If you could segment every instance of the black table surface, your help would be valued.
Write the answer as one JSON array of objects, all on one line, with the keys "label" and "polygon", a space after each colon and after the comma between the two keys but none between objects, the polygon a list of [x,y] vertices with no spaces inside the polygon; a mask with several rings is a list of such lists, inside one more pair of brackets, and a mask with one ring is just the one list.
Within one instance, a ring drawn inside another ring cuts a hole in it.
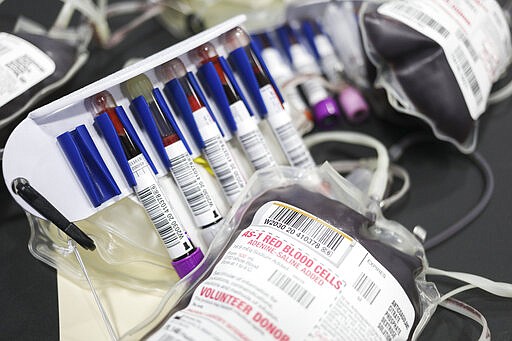
[{"label": "black table surface", "polygon": [[[494,173],[496,184],[493,196],[486,210],[462,232],[427,253],[431,266],[443,269],[477,274],[502,282],[512,282],[512,247],[512,189],[512,153],[507,152],[511,139],[512,118],[509,111],[512,99],[491,107],[481,119],[478,150],[488,161]],[[59,319],[56,271],[31,256],[28,250],[29,228],[23,211],[14,203],[2,180],[0,195],[0,340],[55,340],[59,338]],[[405,199],[386,212],[386,216],[410,228],[420,224],[432,236],[457,220],[475,205],[484,189],[481,174],[471,161],[446,143],[430,142],[411,147],[399,162],[411,175],[412,187]],[[176,39],[171,36],[154,20],[142,26],[117,47],[108,51],[92,46],[90,60],[69,83],[40,103],[42,105],[104,77],[121,68],[125,61],[132,57],[146,57],[172,44]],[[487,319],[494,340],[512,340],[512,299],[497,298],[478,289],[457,296],[479,310]],[[439,307],[420,340],[466,340],[477,339],[481,329],[475,322]],[[57,1],[8,1],[0,5],[0,18],[14,18],[21,14],[48,25],[58,9]],[[380,119],[374,115],[363,125],[353,127],[342,121],[337,129],[365,132],[383,141],[388,147],[415,129]],[[364,149],[331,144],[323,148],[312,149],[317,162],[372,154]],[[441,292],[445,292],[462,284],[451,280],[435,278]],[[0,142],[2,146],[18,121],[0,132]],[[1,24],[0,30],[9,29]]]}]

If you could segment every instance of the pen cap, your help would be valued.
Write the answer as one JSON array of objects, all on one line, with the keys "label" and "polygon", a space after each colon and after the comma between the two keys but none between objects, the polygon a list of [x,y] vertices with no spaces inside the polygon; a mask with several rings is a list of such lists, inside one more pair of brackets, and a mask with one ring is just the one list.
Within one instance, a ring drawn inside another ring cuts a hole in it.
[{"label": "pen cap", "polygon": [[318,24],[315,21],[311,20],[304,20],[301,25],[303,35],[308,43],[315,58],[318,62],[321,58],[315,40],[315,36],[323,33],[319,30]]},{"label": "pen cap", "polygon": [[161,160],[165,167],[168,168],[171,166],[170,162],[165,150],[165,147],[155,122],[148,104],[144,96],[142,95],[133,99],[130,106],[133,112],[137,113],[149,137]]},{"label": "pen cap", "polygon": [[199,129],[194,119],[192,110],[187,99],[187,96],[182,86],[177,78],[173,78],[165,84],[164,91],[171,104],[176,112],[180,114],[187,127],[191,134],[196,146],[200,149],[204,148],[204,142],[199,132]]},{"label": "pen cap", "polygon": [[85,125],[80,125],[75,130],[61,134],[57,138],[58,143],[72,167],[82,186],[94,207],[98,207],[104,202],[121,193],[121,192],[92,139]]},{"label": "pen cap", "polygon": [[204,256],[200,248],[196,248],[194,252],[190,255],[180,260],[172,261],[172,265],[180,278],[184,277],[193,270],[200,264],[204,257]]},{"label": "pen cap", "polygon": [[205,89],[210,91],[208,92],[213,98],[216,104],[223,116],[225,121],[229,128],[233,132],[237,132],[237,125],[234,119],[230,108],[230,104],[227,97],[222,85],[221,80],[212,62],[207,62],[198,68],[198,75],[204,85],[206,85]]},{"label": "pen cap", "polygon": [[280,43],[285,54],[290,62],[292,62],[292,56],[290,50],[291,46],[298,43],[294,32],[292,28],[287,24],[285,24],[277,29],[276,31],[278,39]]}]

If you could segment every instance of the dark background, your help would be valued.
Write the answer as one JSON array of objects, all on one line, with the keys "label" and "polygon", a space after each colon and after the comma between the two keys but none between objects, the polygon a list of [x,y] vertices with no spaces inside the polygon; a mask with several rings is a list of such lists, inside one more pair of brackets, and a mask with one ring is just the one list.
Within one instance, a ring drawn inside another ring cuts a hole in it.
[{"label": "dark background", "polygon": [[[511,186],[512,156],[510,152],[512,120],[509,110],[512,99],[491,107],[481,120],[478,150],[488,161],[494,173],[496,185],[493,197],[487,209],[461,233],[427,253],[431,266],[443,269],[474,273],[502,282],[512,282],[512,251],[510,245],[512,238],[512,195]],[[31,256],[28,251],[29,227],[23,212],[14,202],[1,180],[0,203],[0,340],[55,340],[59,338],[58,301],[56,271]],[[386,216],[410,228],[420,224],[432,236],[457,220],[476,204],[483,189],[482,176],[472,162],[446,143],[430,142],[410,147],[399,163],[409,171],[413,187],[404,200],[386,212]],[[126,40],[114,49],[106,51],[92,44],[90,60],[70,82],[39,104],[45,104],[120,69],[126,60],[132,57],[146,57],[176,42],[156,21],[150,21],[130,34]],[[457,296],[478,309],[487,319],[494,340],[512,340],[512,299],[497,298],[478,289]],[[422,336],[421,340],[476,340],[480,334],[480,325],[440,307]],[[8,1],[0,5],[0,30],[7,30],[20,13],[49,27],[59,8],[59,1]],[[393,124],[374,115],[369,121],[358,127],[341,122],[338,128],[365,132],[377,137],[389,147],[411,131],[423,129],[416,126]],[[312,150],[316,161],[333,160],[351,157],[370,156],[370,152],[364,149],[332,144]],[[445,292],[462,284],[451,280],[435,278],[440,291]],[[9,134],[19,121],[0,131],[0,146],[4,145]],[[376,104],[376,111],[381,111],[381,107]]]}]

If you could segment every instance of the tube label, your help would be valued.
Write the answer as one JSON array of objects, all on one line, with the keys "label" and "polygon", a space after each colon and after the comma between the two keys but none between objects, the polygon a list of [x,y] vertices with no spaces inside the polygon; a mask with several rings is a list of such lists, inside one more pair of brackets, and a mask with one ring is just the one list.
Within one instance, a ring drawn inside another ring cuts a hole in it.
[{"label": "tube label", "polygon": [[139,155],[129,160],[128,162],[137,184],[133,189],[164,243],[172,260],[179,258],[193,249],[193,245],[188,238],[171,207],[167,199],[163,193],[153,172],[147,161],[143,155]]},{"label": "tube label", "polygon": [[16,36],[4,32],[0,32],[0,107],[17,97],[52,74],[55,70],[55,64],[53,60],[34,45]]},{"label": "tube label", "polygon": [[268,112],[268,121],[278,140],[280,145],[286,156],[291,166],[297,167],[308,168],[316,166],[309,151],[304,144],[302,139],[292,123],[289,114],[284,109],[275,91],[271,85],[266,85],[259,89]]},{"label": "tube label", "polygon": [[247,157],[255,169],[256,170],[277,165],[254,119],[250,115],[245,105],[242,101],[238,101],[230,105],[230,109],[237,126],[237,130],[236,135]]},{"label": "tube label", "polygon": [[192,158],[182,141],[178,141],[166,146],[166,152],[171,164],[171,172],[175,181],[186,200],[188,206],[192,214],[194,221],[199,228],[213,224],[218,221],[221,217],[219,210],[215,205],[208,190],[201,177]]},{"label": "tube label", "polygon": [[343,70],[343,66],[340,60],[336,54],[332,45],[328,38],[324,34],[320,34],[315,36],[314,41],[321,59],[321,67],[330,82],[337,84],[343,81],[342,80],[341,74]]},{"label": "tube label", "polygon": [[174,314],[150,340],[286,340],[406,340],[414,322],[415,314],[413,306],[405,292],[396,279],[361,244],[328,223],[302,210],[282,202],[273,201],[265,204],[255,214],[252,224],[240,234],[218,263],[209,277],[198,286],[186,308]]},{"label": "tube label", "polygon": [[[294,67],[299,73],[320,75],[321,73],[314,59],[305,49],[302,45],[295,44],[290,47],[290,54],[291,54]],[[329,95],[320,82],[316,79],[306,80],[302,85],[303,89],[308,102],[312,106],[329,97]]]},{"label": "tube label", "polygon": [[233,204],[242,190],[246,183],[238,166],[235,162],[233,157],[216,124],[205,107],[193,112],[194,118],[204,142],[204,147],[203,151],[205,156],[217,179],[218,180],[225,195],[230,204]]}]

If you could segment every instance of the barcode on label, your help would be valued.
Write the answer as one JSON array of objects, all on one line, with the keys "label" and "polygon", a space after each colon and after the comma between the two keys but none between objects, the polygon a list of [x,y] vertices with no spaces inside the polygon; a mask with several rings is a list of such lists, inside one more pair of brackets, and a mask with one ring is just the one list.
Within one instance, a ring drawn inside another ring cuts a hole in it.
[{"label": "barcode on label", "polygon": [[204,193],[200,184],[201,180],[198,176],[194,168],[195,168],[194,162],[188,153],[184,153],[170,159],[171,166],[171,171],[194,216],[200,215],[206,213],[210,209],[210,205]]},{"label": "barcode on label", "polygon": [[137,195],[158,232],[167,248],[175,247],[179,242],[179,237],[176,232],[175,228],[177,223],[171,215],[173,221],[169,220],[168,216],[171,212],[164,212],[156,195],[161,194],[157,191],[153,191],[154,187],[152,186],[138,192]]},{"label": "barcode on label", "polygon": [[25,53],[17,58],[6,63],[5,66],[10,69],[15,74],[19,77],[19,75],[33,73],[36,68],[38,72],[44,73],[45,69],[40,65],[30,56]]},{"label": "barcode on label", "polygon": [[479,58],[477,53],[473,47],[473,46],[466,36],[461,30],[457,30],[455,35],[456,35],[457,38],[462,41],[467,50],[471,56],[472,60],[475,62],[477,62]]},{"label": "barcode on label", "polygon": [[356,291],[368,302],[372,304],[378,296],[381,290],[365,273],[361,273],[358,277],[356,281],[353,286]]},{"label": "barcode on label", "polygon": [[289,122],[276,128],[275,126],[275,131],[282,148],[290,163],[294,167],[310,168],[316,166],[308,150],[304,144],[302,140],[297,131],[291,122]]},{"label": "barcode on label", "polygon": [[327,247],[334,252],[338,249],[345,237],[334,229],[333,227],[328,226],[324,223],[311,218],[311,217],[305,215],[301,212],[293,210],[287,207],[279,206],[270,214],[269,219],[282,223],[295,229],[301,232],[323,246]]},{"label": "barcode on label", "polygon": [[226,145],[221,136],[215,136],[204,141],[204,153],[222,188],[227,197],[231,200],[241,192],[243,184],[243,181],[239,172],[228,150]]},{"label": "barcode on label", "polygon": [[482,92],[475,75],[473,70],[462,49],[459,47],[455,49],[453,55],[453,59],[456,64],[461,71],[465,80],[466,80],[468,84],[470,89],[476,100],[477,104],[481,104],[483,100]]},{"label": "barcode on label", "polygon": [[440,34],[442,37],[446,38],[451,34],[445,27],[430,16],[421,11],[416,8],[406,4],[400,3],[394,3],[393,6],[393,10],[396,10],[398,14],[400,14],[409,18],[414,19],[423,24],[431,28]]},{"label": "barcode on label", "polygon": [[271,275],[267,281],[276,286],[294,300],[307,309],[316,298],[311,293],[302,286],[299,282],[295,280],[283,273],[276,269]]},{"label": "barcode on label", "polygon": [[257,170],[269,167],[275,165],[275,162],[267,147],[266,143],[261,134],[258,130],[254,130],[245,134],[239,134],[239,140],[243,148],[251,163],[254,167]]}]

